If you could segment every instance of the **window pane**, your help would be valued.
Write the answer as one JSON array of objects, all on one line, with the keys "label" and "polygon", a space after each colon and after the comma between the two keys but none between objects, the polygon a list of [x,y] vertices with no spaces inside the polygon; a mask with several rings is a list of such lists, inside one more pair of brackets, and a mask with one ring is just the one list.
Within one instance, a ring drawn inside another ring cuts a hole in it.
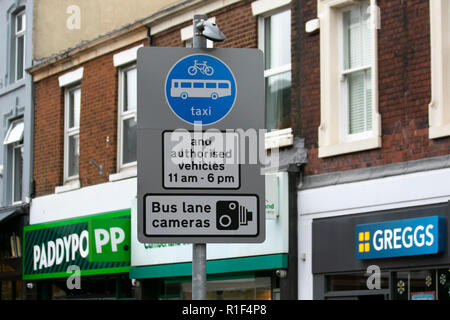
[{"label": "window pane", "polygon": [[372,103],[371,80],[371,73],[369,69],[368,71],[356,72],[348,75],[348,85],[349,125],[349,129],[348,133],[351,134],[360,133],[366,131],[371,130],[372,126]]},{"label": "window pane", "polygon": [[68,141],[69,139],[68,162],[68,175],[69,177],[78,175],[79,171],[79,135],[74,135],[69,137]]},{"label": "window pane", "polygon": [[409,299],[408,295],[409,289],[409,274],[406,270],[406,272],[395,272],[393,273],[392,282],[392,286],[393,300],[407,300]]},{"label": "window pane", "polygon": [[[368,275],[364,273],[355,273],[353,274],[335,275],[331,275],[326,277],[327,291],[340,291],[363,290],[368,290],[367,281]],[[380,281],[381,289],[385,289],[389,288],[389,274],[384,272],[381,273]]]},{"label": "window pane", "polygon": [[291,17],[290,9],[273,15],[264,19],[264,41],[265,63],[265,70],[285,65],[291,63],[291,31],[290,33],[291,26],[290,21]]},{"label": "window pane", "polygon": [[349,105],[349,133],[351,134],[363,132],[365,129],[365,106],[364,99],[365,101],[364,92],[364,72],[358,72],[349,75],[348,77]]},{"label": "window pane", "polygon": [[365,118],[366,124],[366,130],[371,130],[372,128],[372,92],[371,87],[372,89],[371,82],[371,71],[369,70],[365,72],[365,77],[366,85],[365,83],[366,93],[366,120]]},{"label": "window pane", "polygon": [[5,138],[4,143],[5,145],[22,141],[24,132],[24,122],[22,121],[15,121],[13,122],[12,122]]},{"label": "window pane", "polygon": [[25,12],[20,14],[16,15],[16,33],[20,32],[25,30],[26,18]]},{"label": "window pane", "polygon": [[423,270],[419,271],[410,271],[410,300],[422,299],[426,298],[427,299],[433,298],[434,301],[436,293],[436,274],[435,270]]},{"label": "window pane", "polygon": [[134,162],[136,161],[136,126],[137,124],[134,118],[130,118],[123,121],[123,128],[122,126],[123,133],[122,154],[123,164]]},{"label": "window pane", "polygon": [[362,15],[362,61],[363,65],[367,65],[371,64],[372,46],[372,40],[370,29],[370,10],[368,5],[364,5],[363,4],[361,13]]},{"label": "window pane", "polygon": [[77,89],[72,91],[69,94],[69,128],[72,128],[79,127],[80,115],[80,98],[81,90]]},{"label": "window pane", "polygon": [[16,80],[19,80],[23,78],[24,72],[24,36],[19,36],[21,37],[17,37],[16,56]]},{"label": "window pane", "polygon": [[438,296],[439,300],[450,300],[450,269],[439,269],[437,275],[438,279]]},{"label": "window pane", "polygon": [[15,147],[13,151],[14,171],[13,177],[14,181],[13,186],[14,186],[13,195],[13,202],[17,202],[22,200],[22,163],[23,165],[21,147],[20,146],[16,147]]},{"label": "window pane", "polygon": [[134,69],[127,70],[124,74],[124,102],[123,111],[135,110],[136,109],[137,101],[137,77],[136,68],[132,68]]},{"label": "window pane", "polygon": [[290,100],[291,78],[291,72],[287,72],[282,74],[277,75],[266,78],[266,130],[286,128],[290,126],[289,116],[290,112]]},{"label": "window pane", "polygon": [[370,17],[367,4],[362,6],[357,6],[343,13],[344,33],[344,69],[350,69],[370,65],[371,61],[371,33],[369,27],[369,19]]}]

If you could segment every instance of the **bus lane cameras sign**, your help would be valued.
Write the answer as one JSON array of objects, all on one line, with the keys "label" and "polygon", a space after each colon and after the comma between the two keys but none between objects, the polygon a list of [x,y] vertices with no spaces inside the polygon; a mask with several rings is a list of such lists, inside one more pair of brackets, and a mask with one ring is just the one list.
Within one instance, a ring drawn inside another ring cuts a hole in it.
[{"label": "bus lane cameras sign", "polygon": [[255,49],[208,49],[145,47],[138,51],[137,69],[138,79],[137,138],[138,188],[138,241],[149,243],[202,243],[214,242],[257,243],[265,241],[265,221],[264,210],[265,192],[265,177],[261,173],[261,165],[258,159],[251,162],[260,147],[265,153],[264,142],[256,134],[251,137],[244,135],[264,128],[264,84],[262,51]]}]

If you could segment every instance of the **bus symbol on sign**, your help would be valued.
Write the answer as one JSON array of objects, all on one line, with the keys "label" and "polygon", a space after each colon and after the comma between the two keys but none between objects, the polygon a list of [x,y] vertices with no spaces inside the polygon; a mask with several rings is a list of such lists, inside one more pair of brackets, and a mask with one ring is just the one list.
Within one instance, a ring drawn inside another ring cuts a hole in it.
[{"label": "bus symbol on sign", "polygon": [[206,98],[210,98],[214,100],[220,97],[225,97],[231,95],[231,85],[230,81],[226,80],[202,80],[180,79],[172,79],[171,93],[171,97],[179,97],[185,100],[190,97]]},{"label": "bus symbol on sign", "polygon": [[234,105],[236,98],[236,82],[233,74],[229,67],[222,61],[215,57],[204,54],[195,54],[183,58],[173,65],[166,78],[165,87],[166,101],[171,109],[178,117],[184,121],[192,124],[201,122],[202,125],[207,125],[215,123],[222,119],[230,112]]}]

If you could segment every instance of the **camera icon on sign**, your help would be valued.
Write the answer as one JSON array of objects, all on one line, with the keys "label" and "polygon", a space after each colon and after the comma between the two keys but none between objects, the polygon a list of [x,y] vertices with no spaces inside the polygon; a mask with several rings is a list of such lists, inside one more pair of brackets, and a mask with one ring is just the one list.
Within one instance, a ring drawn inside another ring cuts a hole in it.
[{"label": "camera icon on sign", "polygon": [[239,205],[238,201],[218,201],[216,204],[216,226],[218,230],[237,230],[240,226],[247,225],[249,221],[253,221],[253,213],[244,207]]}]

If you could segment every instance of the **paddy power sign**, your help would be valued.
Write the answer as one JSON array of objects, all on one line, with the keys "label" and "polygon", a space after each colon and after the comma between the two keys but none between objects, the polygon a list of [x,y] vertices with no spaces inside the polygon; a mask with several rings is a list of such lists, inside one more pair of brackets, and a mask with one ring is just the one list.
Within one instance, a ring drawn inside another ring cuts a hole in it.
[{"label": "paddy power sign", "polygon": [[28,226],[24,227],[24,239],[23,280],[46,278],[68,277],[71,273],[67,271],[68,267],[74,265],[79,267],[82,275],[89,275],[128,272],[130,264],[130,214],[130,209],[109,213],[49,223]]}]

